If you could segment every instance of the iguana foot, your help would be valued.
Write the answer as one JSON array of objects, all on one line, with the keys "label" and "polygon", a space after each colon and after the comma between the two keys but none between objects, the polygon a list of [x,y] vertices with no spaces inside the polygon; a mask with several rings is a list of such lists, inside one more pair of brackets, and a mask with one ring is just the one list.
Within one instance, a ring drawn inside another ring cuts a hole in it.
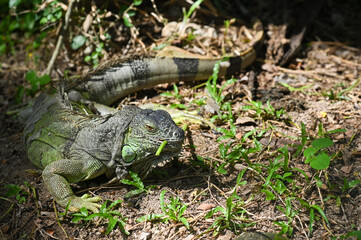
[{"label": "iguana foot", "polygon": [[79,212],[80,209],[84,207],[89,210],[95,213],[98,212],[101,205],[96,203],[102,199],[99,197],[90,197],[90,195],[89,194],[85,194],[81,197],[74,197],[71,201],[69,208],[70,211]]}]

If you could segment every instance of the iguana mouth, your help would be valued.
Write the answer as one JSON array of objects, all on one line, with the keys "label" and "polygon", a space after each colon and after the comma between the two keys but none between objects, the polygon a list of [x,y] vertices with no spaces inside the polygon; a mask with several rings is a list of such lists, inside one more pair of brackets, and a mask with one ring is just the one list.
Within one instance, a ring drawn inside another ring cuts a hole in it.
[{"label": "iguana mouth", "polygon": [[132,167],[132,171],[138,173],[138,174],[141,178],[145,178],[154,168],[163,167],[169,162],[172,161],[172,158],[177,156],[178,155],[180,151],[174,152],[164,151],[166,152],[162,152],[159,156],[153,156],[143,161],[137,163],[133,163]]}]

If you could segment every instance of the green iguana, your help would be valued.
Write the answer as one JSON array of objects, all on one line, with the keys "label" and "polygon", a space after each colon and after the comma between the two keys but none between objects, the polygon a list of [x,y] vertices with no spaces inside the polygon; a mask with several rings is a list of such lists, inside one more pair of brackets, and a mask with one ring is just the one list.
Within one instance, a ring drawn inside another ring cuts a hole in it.
[{"label": "green iguana", "polygon": [[[101,199],[97,197],[88,198],[75,196],[69,184],[94,178],[104,173],[115,174],[118,179],[122,179],[130,169],[142,177],[146,177],[149,172],[160,163],[170,159],[180,153],[184,137],[184,131],[175,124],[170,116],[166,111],[160,110],[155,111],[134,106],[124,106],[120,111],[102,116],[93,114],[89,115],[73,110],[72,101],[77,101],[84,96],[94,101],[107,105],[133,92],[161,83],[183,80],[197,80],[206,79],[212,75],[214,64],[219,60],[179,57],[156,57],[154,58],[141,58],[128,61],[121,61],[117,60],[102,66],[73,81],[74,85],[63,94],[56,96],[40,96],[33,107],[32,112],[25,122],[24,134],[25,144],[30,161],[39,168],[43,169],[42,177],[49,192],[62,207],[66,207],[70,200],[69,210],[76,211],[83,207],[96,212],[100,206],[96,202]],[[221,62],[219,75],[224,75],[243,69],[252,63],[256,55],[256,51],[252,48],[237,57]],[[156,157],[156,152],[163,141],[168,141],[160,155]]]}]

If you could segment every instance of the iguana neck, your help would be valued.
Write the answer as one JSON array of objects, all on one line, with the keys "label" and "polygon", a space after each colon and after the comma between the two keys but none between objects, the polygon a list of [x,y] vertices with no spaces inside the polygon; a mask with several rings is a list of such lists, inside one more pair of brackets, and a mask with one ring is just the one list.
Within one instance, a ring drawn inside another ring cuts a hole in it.
[{"label": "iguana neck", "polygon": [[[83,127],[79,132],[75,140],[71,150],[71,154],[75,154],[83,158],[87,155],[101,161],[109,168],[114,168],[118,165],[124,163],[121,159],[121,151],[125,134],[134,116],[140,109],[132,106],[126,106],[127,111],[123,109],[114,114],[94,119],[83,125]],[[134,108],[133,111],[129,111],[128,108]]]}]

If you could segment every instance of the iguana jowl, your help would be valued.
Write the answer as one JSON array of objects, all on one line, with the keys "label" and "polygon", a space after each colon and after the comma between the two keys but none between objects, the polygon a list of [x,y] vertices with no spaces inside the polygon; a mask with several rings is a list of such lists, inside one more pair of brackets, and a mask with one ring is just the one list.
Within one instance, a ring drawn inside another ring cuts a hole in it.
[{"label": "iguana jowl", "polygon": [[[118,179],[122,178],[129,169],[144,177],[159,163],[172,158],[180,153],[184,137],[184,131],[177,126],[167,112],[162,110],[155,111],[132,106],[125,106],[117,112],[105,116],[93,115],[88,115],[73,110],[65,94],[59,97],[43,95],[37,99],[30,117],[25,121],[24,135],[25,143],[29,158],[32,163],[43,170],[42,176],[49,192],[62,207],[66,207],[70,200],[69,210],[76,211],[83,207],[96,212],[100,206],[96,202],[101,199],[96,197],[90,198],[76,197],[72,191],[69,183],[73,183],[94,178],[105,173],[115,173]],[[77,84],[66,91],[75,90],[90,99],[105,104],[110,104],[122,97],[139,90],[160,83],[182,80],[197,80],[206,79],[212,75],[214,65],[217,60],[212,59],[180,58],[172,58],[161,57],[157,58],[143,58],[126,61],[117,60],[100,67],[72,82]],[[224,75],[246,67],[255,59],[255,49],[250,49],[236,58],[229,59],[221,64],[220,75]],[[167,143],[159,156],[154,155],[161,144],[165,139]]]}]

